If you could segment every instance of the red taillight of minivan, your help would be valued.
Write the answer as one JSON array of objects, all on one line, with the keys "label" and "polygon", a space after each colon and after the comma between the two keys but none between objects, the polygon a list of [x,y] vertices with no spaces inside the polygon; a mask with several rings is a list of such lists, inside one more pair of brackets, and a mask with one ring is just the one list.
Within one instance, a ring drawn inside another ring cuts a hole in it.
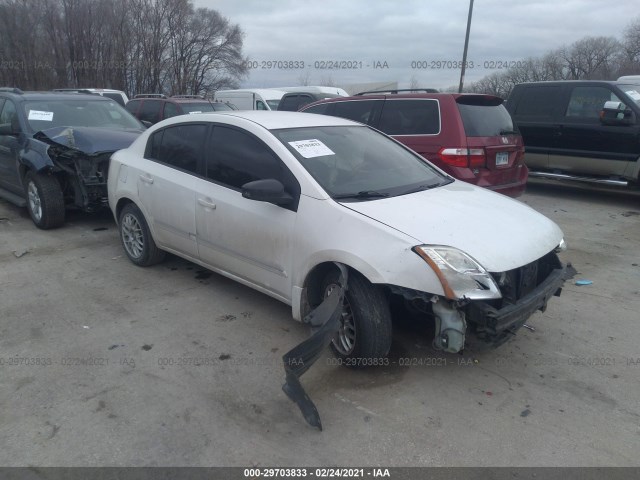
[{"label": "red taillight of minivan", "polygon": [[441,148],[438,153],[439,157],[445,164],[457,167],[486,167],[486,154],[484,148]]}]

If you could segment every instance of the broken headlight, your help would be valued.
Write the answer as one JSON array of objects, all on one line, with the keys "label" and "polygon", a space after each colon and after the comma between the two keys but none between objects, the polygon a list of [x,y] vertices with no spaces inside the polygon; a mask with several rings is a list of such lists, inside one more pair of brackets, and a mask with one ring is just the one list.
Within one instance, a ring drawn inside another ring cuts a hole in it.
[{"label": "broken headlight", "polygon": [[558,245],[554,250],[555,253],[559,253],[564,251],[567,250],[568,246],[563,237],[562,239]]},{"label": "broken headlight", "polygon": [[442,285],[446,298],[453,300],[465,298],[470,299],[497,299],[502,297],[498,287],[489,273],[477,262],[467,254],[455,248],[446,246],[423,245],[412,248],[416,253],[425,260],[437,275]]}]

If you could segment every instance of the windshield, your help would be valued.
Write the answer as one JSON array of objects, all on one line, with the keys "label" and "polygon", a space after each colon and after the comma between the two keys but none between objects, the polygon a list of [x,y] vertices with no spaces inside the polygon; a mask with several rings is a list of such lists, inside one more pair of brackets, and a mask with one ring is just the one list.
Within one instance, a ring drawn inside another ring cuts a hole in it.
[{"label": "windshield", "polygon": [[213,105],[207,102],[201,103],[181,103],[181,107],[184,113],[197,113],[210,112],[214,111]]},{"label": "windshield", "polygon": [[271,131],[292,153],[321,186],[334,198],[341,198],[351,200],[364,200],[401,195],[431,188],[450,182],[452,180],[437,171],[421,157],[400,145],[393,140],[365,126],[324,126],[275,130]]},{"label": "windshield", "polygon": [[277,110],[280,100],[278,99],[276,100],[266,100],[266,102],[272,111],[273,110]]},{"label": "windshield", "polygon": [[129,129],[144,129],[140,122],[128,112],[114,101],[90,100],[72,100],[51,99],[28,101],[24,103],[24,112],[30,127],[34,132],[56,127],[98,127],[118,130]]}]

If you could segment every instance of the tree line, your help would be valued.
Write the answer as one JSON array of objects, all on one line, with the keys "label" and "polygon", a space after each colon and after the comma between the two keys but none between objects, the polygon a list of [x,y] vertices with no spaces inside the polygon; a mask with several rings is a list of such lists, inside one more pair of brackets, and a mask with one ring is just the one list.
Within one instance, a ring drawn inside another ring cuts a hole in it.
[{"label": "tree line", "polygon": [[538,57],[532,57],[516,63],[516,66],[501,72],[495,72],[465,87],[465,92],[493,94],[507,99],[513,86],[519,83],[534,81],[567,80],[614,80],[623,75],[640,75],[640,17],[626,27],[621,40],[611,37],[597,36],[599,37],[587,36],[571,44],[550,51]]},{"label": "tree line", "polygon": [[206,8],[197,8],[188,0],[0,0],[0,86],[18,87],[24,90],[46,90],[54,88],[111,88],[126,91],[129,95],[152,93],[208,95],[220,88],[236,88],[247,72],[246,60],[242,52],[244,32],[216,11]]}]

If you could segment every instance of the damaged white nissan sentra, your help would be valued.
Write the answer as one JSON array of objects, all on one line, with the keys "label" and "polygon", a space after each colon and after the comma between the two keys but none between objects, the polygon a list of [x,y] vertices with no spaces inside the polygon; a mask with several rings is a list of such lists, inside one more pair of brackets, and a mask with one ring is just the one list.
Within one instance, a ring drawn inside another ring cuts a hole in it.
[{"label": "damaged white nissan sentra", "polygon": [[392,324],[388,301],[396,294],[436,321],[435,348],[454,353],[464,348],[466,335],[472,334],[488,344],[498,345],[515,333],[535,311],[545,309],[549,298],[559,294],[568,271],[555,254],[566,247],[561,229],[552,221],[525,205],[504,196],[453,179],[401,144],[369,127],[343,119],[302,113],[238,111],[174,117],[150,128],[129,147],[113,154],[108,177],[109,203],[118,224],[125,252],[133,263],[144,266],[160,262],[165,252],[173,253],[290,304],[295,319],[302,320],[340,285],[341,272],[349,272],[339,328],[330,342],[336,353],[357,366],[387,355],[391,344]]}]

